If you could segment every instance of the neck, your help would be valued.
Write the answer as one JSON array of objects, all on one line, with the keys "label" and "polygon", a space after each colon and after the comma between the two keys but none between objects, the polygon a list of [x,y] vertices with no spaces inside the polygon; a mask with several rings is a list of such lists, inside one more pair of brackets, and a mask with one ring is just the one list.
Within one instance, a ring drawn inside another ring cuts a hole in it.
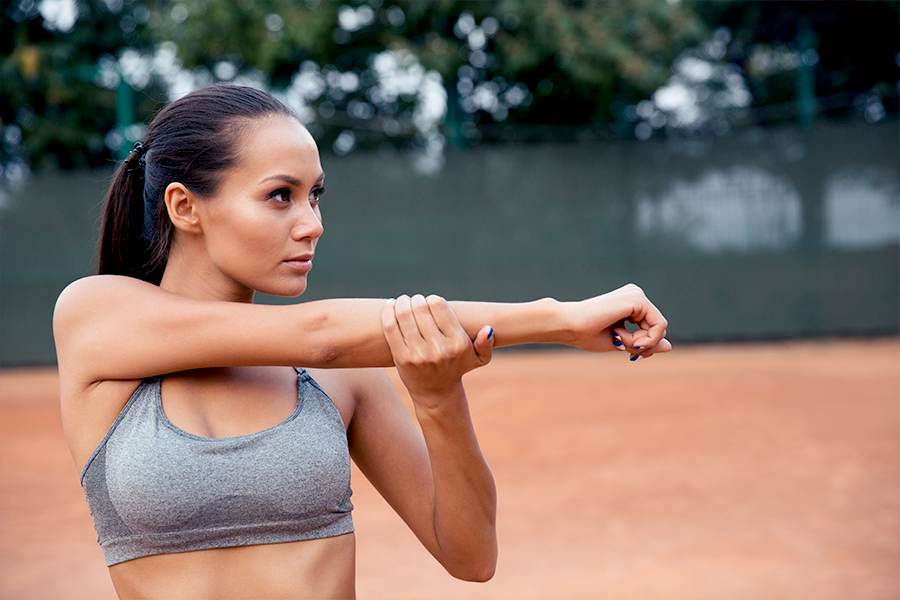
[{"label": "neck", "polygon": [[160,284],[160,288],[191,299],[252,303],[254,299],[255,291],[250,288],[233,281],[224,281],[219,278],[211,277],[204,267],[206,263],[201,260],[191,260],[182,246],[173,243]]}]

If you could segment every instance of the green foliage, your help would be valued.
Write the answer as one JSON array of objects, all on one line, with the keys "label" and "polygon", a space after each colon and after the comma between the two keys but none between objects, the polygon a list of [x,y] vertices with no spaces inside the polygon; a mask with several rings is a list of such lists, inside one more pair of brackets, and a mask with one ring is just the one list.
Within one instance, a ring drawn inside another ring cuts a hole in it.
[{"label": "green foliage", "polygon": [[[44,19],[35,0],[0,1],[0,128],[0,163],[7,177],[10,165],[65,168],[101,164],[115,159],[123,131],[117,130],[116,89],[120,74],[137,92],[133,97],[135,122],[145,123],[159,106],[182,88],[221,81],[246,81],[288,94],[303,71],[323,88],[301,97],[315,133],[327,147],[346,130],[354,130],[350,146],[426,147],[440,133],[422,120],[423,89],[384,92],[384,74],[374,62],[386,52],[425,85],[427,71],[439,72],[447,95],[447,114],[430,117],[453,143],[472,143],[493,126],[601,125],[632,134],[634,107],[672,79],[674,62],[689,49],[700,49],[723,27],[729,41],[721,56],[697,55],[738,68],[747,81],[755,106],[793,104],[798,92],[797,57],[812,49],[813,92],[818,95],[849,94],[843,112],[859,114],[861,101],[893,115],[897,110],[898,2],[776,2],[718,1],[464,0],[76,0],[77,18],[66,26]],[[358,79],[350,86],[337,81],[342,73]]]}]

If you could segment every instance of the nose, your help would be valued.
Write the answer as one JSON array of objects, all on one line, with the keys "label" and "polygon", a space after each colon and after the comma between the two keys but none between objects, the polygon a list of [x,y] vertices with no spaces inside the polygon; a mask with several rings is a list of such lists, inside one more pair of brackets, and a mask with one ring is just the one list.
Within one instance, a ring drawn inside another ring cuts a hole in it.
[{"label": "nose", "polygon": [[297,212],[291,234],[292,238],[297,241],[305,239],[318,239],[324,231],[320,213],[318,209],[312,205],[306,202],[297,204]]}]

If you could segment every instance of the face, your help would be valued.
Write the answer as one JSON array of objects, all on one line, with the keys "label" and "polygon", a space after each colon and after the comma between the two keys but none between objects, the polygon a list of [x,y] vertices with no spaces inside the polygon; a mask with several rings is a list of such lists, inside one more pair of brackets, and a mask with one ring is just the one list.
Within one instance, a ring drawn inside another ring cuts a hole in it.
[{"label": "face", "polygon": [[239,141],[239,161],[224,177],[215,197],[198,203],[203,243],[209,258],[209,276],[219,280],[213,284],[241,294],[243,288],[273,295],[294,297],[305,291],[317,243],[323,232],[319,201],[324,189],[324,177],[316,145],[311,135],[297,120],[275,115],[253,124]]}]

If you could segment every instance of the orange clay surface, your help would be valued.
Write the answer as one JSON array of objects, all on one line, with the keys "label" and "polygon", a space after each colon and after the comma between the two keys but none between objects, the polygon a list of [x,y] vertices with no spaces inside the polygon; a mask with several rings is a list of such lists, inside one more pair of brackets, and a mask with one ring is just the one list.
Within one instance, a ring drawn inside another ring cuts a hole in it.
[{"label": "orange clay surface", "polygon": [[[462,583],[446,575],[358,472],[353,481],[358,550],[358,594],[361,599],[426,598],[743,599],[900,598],[900,340],[885,340],[677,348],[672,354],[632,364],[622,355],[595,355],[566,351],[498,353],[490,366],[466,376],[473,418],[498,486],[500,557],[495,578],[487,584]],[[60,425],[55,370],[18,370],[0,372],[0,597],[7,599],[99,599],[115,597]]]}]

